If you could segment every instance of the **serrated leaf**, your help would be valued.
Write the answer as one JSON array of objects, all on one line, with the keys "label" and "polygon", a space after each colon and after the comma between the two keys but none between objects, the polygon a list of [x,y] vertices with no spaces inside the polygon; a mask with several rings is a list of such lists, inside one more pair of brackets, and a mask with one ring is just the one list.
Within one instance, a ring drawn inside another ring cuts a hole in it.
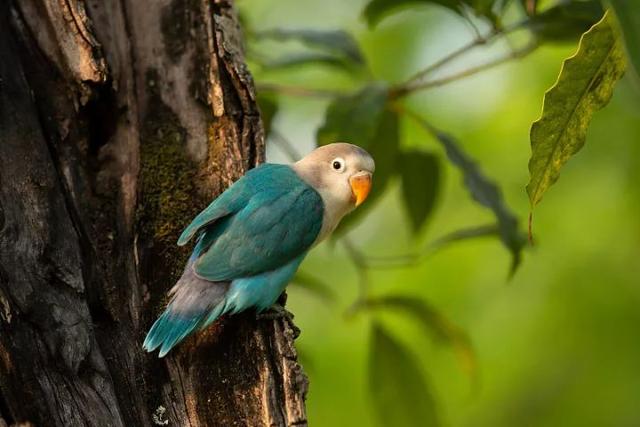
[{"label": "serrated leaf", "polygon": [[434,307],[421,300],[405,296],[385,296],[367,300],[365,306],[372,309],[388,309],[400,311],[414,318],[420,325],[427,334],[442,344],[452,347],[458,357],[462,369],[468,374],[472,376],[476,376],[476,357],[468,335],[459,327],[453,323],[443,315]]},{"label": "serrated leaf", "polygon": [[477,15],[487,17],[490,21],[495,22],[496,18],[493,12],[493,6],[496,2],[493,0],[372,0],[367,5],[363,11],[363,15],[370,27],[374,26],[385,17],[395,12],[415,6],[430,4],[435,4],[451,10],[463,16],[465,9],[473,10]]},{"label": "serrated leaf", "polygon": [[396,170],[399,140],[398,119],[396,114],[386,109],[388,93],[386,86],[379,84],[374,84],[364,88],[356,94],[351,96],[338,98],[329,105],[325,117],[325,121],[317,133],[317,141],[319,146],[334,142],[348,142],[362,147],[372,155],[376,164],[372,189],[365,203],[343,219],[333,236],[338,237],[342,235],[366,213],[370,210],[386,189]]},{"label": "serrated leaf", "polygon": [[532,126],[530,134],[532,153],[529,163],[530,180],[526,188],[532,209],[539,203],[547,189],[558,179],[561,168],[585,143],[588,126],[594,113],[606,105],[611,97],[615,84],[623,74],[625,66],[624,54],[611,26],[610,18],[606,15],[583,36],[576,53],[565,61],[557,81],[552,88],[547,91],[544,98],[542,115]]},{"label": "serrated leaf", "polygon": [[440,164],[437,156],[433,154],[420,151],[409,151],[401,154],[400,159],[400,174],[402,181],[402,186],[404,202],[409,214],[410,221],[414,231],[419,231],[435,207],[436,201],[440,186]]},{"label": "serrated leaf", "polygon": [[298,271],[292,280],[293,284],[307,290],[328,302],[335,302],[336,296],[331,287],[321,280],[302,271]]},{"label": "serrated leaf", "polygon": [[529,19],[527,27],[542,41],[551,42],[564,42],[577,40],[583,33],[600,20],[604,12],[603,8],[598,0],[590,0],[592,1],[562,3],[545,10]]},{"label": "serrated leaf", "polygon": [[440,424],[438,416],[436,403],[430,387],[421,373],[421,368],[409,351],[393,338],[378,325],[374,324],[372,330],[369,367],[370,391],[373,402],[372,406],[376,414],[379,425],[393,427],[408,427],[423,426],[436,427]]},{"label": "serrated leaf", "polygon": [[257,102],[259,109],[264,131],[264,135],[265,139],[268,137],[271,131],[273,120],[276,114],[278,109],[278,105],[276,101],[271,97],[260,94],[257,97]]},{"label": "serrated leaf", "polygon": [[364,64],[364,58],[355,39],[347,32],[340,30],[330,31],[302,29],[274,29],[259,33],[260,38],[270,38],[278,40],[297,40],[309,46],[321,48],[338,54],[358,64]]},{"label": "serrated leaf", "polygon": [[521,253],[526,240],[519,230],[517,217],[509,209],[504,202],[502,194],[497,184],[482,173],[476,163],[461,150],[454,138],[445,133],[431,129],[439,141],[443,145],[448,158],[463,174],[463,180],[473,199],[493,212],[497,220],[501,240],[510,252],[512,256],[510,273],[513,274],[521,262]]},{"label": "serrated leaf", "polygon": [[640,78],[640,4],[635,0],[607,0],[611,6],[616,17],[621,31],[628,58],[633,70],[637,82]]}]

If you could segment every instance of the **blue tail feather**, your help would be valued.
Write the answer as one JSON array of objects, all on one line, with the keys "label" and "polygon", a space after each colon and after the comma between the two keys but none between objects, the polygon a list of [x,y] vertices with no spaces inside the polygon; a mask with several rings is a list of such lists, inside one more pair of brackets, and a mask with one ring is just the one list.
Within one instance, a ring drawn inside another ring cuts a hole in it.
[{"label": "blue tail feather", "polygon": [[156,321],[147,335],[143,344],[143,348],[150,353],[160,347],[159,357],[164,357],[171,349],[188,335],[198,328],[208,313],[202,313],[186,317],[174,312],[171,304],[160,317]]},{"label": "blue tail feather", "polygon": [[150,330],[143,344],[144,349],[150,352],[160,348],[159,357],[163,357],[176,345],[191,333],[208,326],[225,313],[235,314],[254,306],[259,312],[267,309],[275,302],[292,276],[306,254],[302,254],[280,268],[250,277],[236,279],[231,282],[212,282],[199,278],[193,271],[191,260],[181,278],[171,291],[171,302],[163,314],[159,317]]},{"label": "blue tail feather", "polygon": [[226,282],[212,282],[199,278],[194,273],[190,262],[182,276],[170,292],[171,301],[166,309],[153,325],[144,340],[143,347],[146,351],[151,352],[160,348],[159,357],[163,357],[176,345],[190,334],[195,331],[206,326],[223,314],[226,306],[225,296],[230,284]]}]

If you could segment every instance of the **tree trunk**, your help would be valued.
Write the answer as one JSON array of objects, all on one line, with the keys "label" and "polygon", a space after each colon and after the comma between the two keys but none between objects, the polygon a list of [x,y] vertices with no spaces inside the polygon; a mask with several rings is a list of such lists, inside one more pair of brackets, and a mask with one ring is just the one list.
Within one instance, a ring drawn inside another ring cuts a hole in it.
[{"label": "tree trunk", "polygon": [[306,425],[304,402],[307,384],[293,345],[297,328],[285,320],[256,320],[254,312],[227,318],[182,343],[163,360],[142,351],[141,344],[146,332],[166,303],[166,293],[178,277],[189,253],[174,246],[178,235],[192,217],[233,181],[264,158],[264,140],[252,80],[243,59],[241,34],[231,0],[7,0],[0,2],[0,425],[27,422],[40,426],[214,426]]}]

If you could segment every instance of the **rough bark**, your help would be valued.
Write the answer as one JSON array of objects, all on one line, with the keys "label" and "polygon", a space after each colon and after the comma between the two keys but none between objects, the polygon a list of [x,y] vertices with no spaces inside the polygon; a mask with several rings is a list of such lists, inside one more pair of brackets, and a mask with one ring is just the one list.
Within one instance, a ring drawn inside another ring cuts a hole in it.
[{"label": "rough bark", "polygon": [[230,0],[18,0],[0,2],[0,424],[30,422],[38,426],[215,426],[306,425],[304,402],[307,384],[294,350],[295,326],[286,320],[256,320],[254,312],[228,318],[187,340],[163,360],[143,352],[140,345],[149,326],[165,305],[166,291],[172,286],[188,254],[174,245],[177,236],[193,215],[248,169],[264,159],[264,140],[251,77],[245,66],[237,18]]}]

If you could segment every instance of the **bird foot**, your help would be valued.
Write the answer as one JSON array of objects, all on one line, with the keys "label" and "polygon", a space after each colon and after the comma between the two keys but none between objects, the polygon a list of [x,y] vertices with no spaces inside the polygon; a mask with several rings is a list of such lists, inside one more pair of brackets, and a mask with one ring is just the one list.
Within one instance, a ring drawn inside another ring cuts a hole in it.
[{"label": "bird foot", "polygon": [[286,319],[290,321],[294,320],[294,315],[279,304],[277,303],[272,305],[268,310],[262,313],[257,314],[256,318],[259,320],[265,320]]},{"label": "bird foot", "polygon": [[294,315],[283,307],[283,306],[277,303],[272,306],[265,312],[257,314],[256,318],[259,320],[268,320],[285,319],[287,322],[293,334],[293,339],[295,339],[300,335],[301,331],[293,322]]}]

